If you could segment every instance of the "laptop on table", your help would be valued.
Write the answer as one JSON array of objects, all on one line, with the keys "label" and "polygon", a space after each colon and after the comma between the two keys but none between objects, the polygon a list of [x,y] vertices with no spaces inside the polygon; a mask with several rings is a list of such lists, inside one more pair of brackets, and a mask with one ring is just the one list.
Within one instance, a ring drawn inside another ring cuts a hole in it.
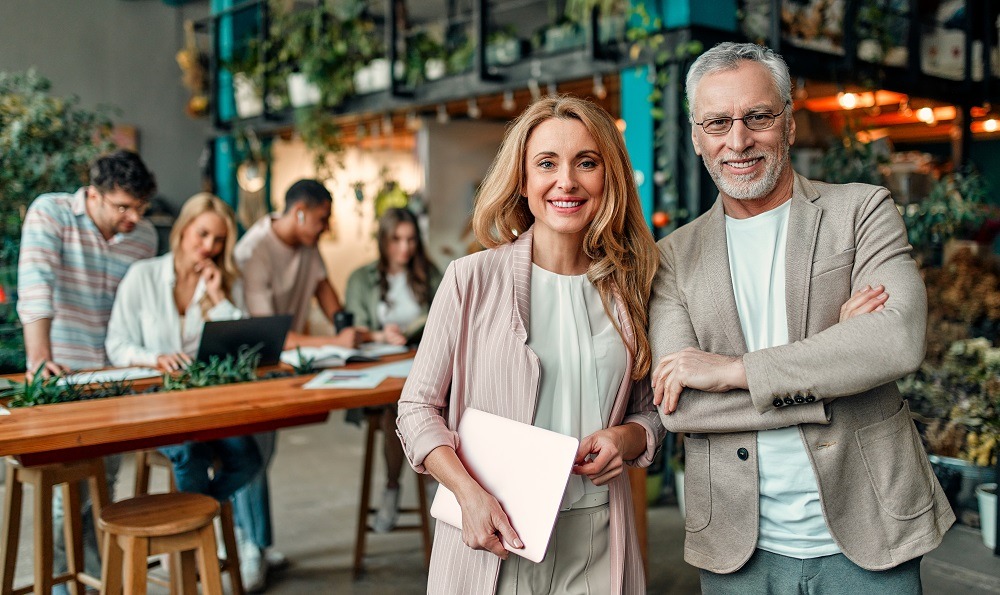
[{"label": "laptop on table", "polygon": [[221,358],[231,354],[235,356],[242,347],[252,348],[260,344],[260,365],[272,365],[278,363],[283,346],[292,321],[292,315],[278,315],[274,316],[245,318],[236,320],[212,321],[205,322],[196,360],[206,362],[213,356]]}]

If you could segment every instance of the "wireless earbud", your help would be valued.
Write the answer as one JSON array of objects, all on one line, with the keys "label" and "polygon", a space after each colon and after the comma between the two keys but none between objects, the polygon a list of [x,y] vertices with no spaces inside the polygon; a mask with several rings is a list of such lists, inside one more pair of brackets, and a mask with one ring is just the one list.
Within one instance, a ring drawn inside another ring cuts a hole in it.
[{"label": "wireless earbud", "polygon": [[304,214],[301,210],[297,214],[297,220],[300,225],[304,223],[305,219]]}]

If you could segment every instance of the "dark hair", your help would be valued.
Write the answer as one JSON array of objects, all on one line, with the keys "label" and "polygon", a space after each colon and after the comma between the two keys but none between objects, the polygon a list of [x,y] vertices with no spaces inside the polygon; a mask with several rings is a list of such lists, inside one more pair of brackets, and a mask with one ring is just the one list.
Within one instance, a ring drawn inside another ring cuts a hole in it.
[{"label": "dark hair", "polygon": [[153,197],[157,189],[154,175],[149,171],[137,153],[125,149],[121,149],[108,154],[100,156],[91,164],[89,172],[90,184],[105,193],[120,189],[136,199],[143,201],[148,201]]},{"label": "dark hair", "polygon": [[389,266],[387,253],[389,244],[397,227],[402,223],[411,223],[415,230],[416,248],[413,256],[406,267],[407,277],[407,282],[419,304],[425,306],[429,305],[431,298],[430,282],[429,278],[431,265],[425,251],[417,218],[412,212],[404,208],[388,208],[379,220],[378,236],[379,256],[377,267],[379,278],[380,293],[382,301],[387,301],[388,285],[387,275]]},{"label": "dark hair", "polygon": [[285,197],[285,212],[289,212],[294,205],[301,202],[308,208],[312,208],[332,203],[332,197],[330,193],[324,185],[318,181],[313,179],[304,179],[296,182],[287,190]]}]

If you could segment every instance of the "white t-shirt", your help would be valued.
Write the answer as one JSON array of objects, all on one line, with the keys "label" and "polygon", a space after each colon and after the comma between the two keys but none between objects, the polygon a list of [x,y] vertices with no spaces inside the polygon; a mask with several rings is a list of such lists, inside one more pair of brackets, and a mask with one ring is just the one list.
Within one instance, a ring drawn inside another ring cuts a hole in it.
[{"label": "white t-shirt", "polygon": [[408,328],[412,323],[423,315],[423,309],[417,300],[408,282],[406,272],[387,275],[388,289],[385,301],[379,301],[377,312],[379,322],[383,328],[388,324],[396,324],[402,329]]},{"label": "white t-shirt", "polygon": [[[816,478],[797,426],[782,429],[757,432],[760,503],[758,548],[789,557],[804,559],[836,554],[840,551],[828,531],[820,504]],[[787,227],[791,201],[787,201],[780,207],[748,219],[725,218],[731,276],[741,325],[749,352],[789,343],[785,293],[785,266]]]},{"label": "white t-shirt", "polygon": [[[627,356],[624,343],[604,310],[599,292],[585,275],[559,275],[532,264],[528,346],[537,355],[540,365],[538,403],[533,425],[581,439],[608,426],[612,407],[626,370]],[[608,486],[595,486],[586,476],[571,475],[560,508],[585,508],[607,502]]]}]

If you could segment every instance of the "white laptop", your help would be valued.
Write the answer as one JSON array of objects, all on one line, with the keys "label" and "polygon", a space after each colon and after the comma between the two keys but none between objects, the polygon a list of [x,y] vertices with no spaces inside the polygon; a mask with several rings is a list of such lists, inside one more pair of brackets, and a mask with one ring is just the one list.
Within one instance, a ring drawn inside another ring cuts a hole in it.
[{"label": "white laptop", "polygon": [[[575,438],[470,408],[465,410],[458,427],[459,445],[458,456],[472,476],[499,501],[524,547],[519,549],[504,541],[505,549],[536,563],[544,558],[580,441]],[[461,510],[454,494],[442,485],[438,489],[430,510],[432,517],[461,529]]]}]

